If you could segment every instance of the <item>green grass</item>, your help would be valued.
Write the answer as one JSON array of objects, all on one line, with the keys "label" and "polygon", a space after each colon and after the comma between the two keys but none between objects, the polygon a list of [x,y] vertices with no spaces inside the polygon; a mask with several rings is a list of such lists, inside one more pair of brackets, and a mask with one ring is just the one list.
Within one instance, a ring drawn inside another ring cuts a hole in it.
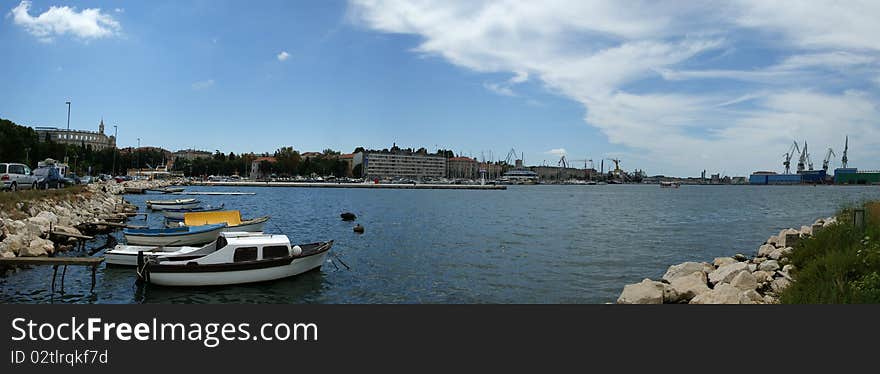
[{"label": "green grass", "polygon": [[866,210],[866,226],[861,229],[855,229],[851,221],[852,207],[844,209],[838,214],[838,224],[824,229],[809,239],[799,241],[789,260],[797,269],[792,273],[796,281],[780,295],[781,303],[798,304],[845,303],[880,303],[880,202],[870,202],[863,205]]},{"label": "green grass", "polygon": [[[69,198],[84,191],[84,186],[78,185],[60,189],[38,190],[22,190],[13,192],[9,191],[0,192],[0,210],[11,214],[12,218],[25,218],[21,215],[27,211],[31,202],[47,198],[52,198],[56,199]],[[16,204],[20,202],[24,205],[19,209]]]}]

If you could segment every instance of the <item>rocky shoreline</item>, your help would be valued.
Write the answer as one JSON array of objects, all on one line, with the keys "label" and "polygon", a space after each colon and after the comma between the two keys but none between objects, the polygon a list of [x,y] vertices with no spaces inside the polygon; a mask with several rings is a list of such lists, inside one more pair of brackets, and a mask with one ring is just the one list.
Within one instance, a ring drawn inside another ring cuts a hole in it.
[{"label": "rocky shoreline", "polygon": [[779,300],[779,293],[794,282],[791,273],[794,269],[794,265],[788,264],[788,257],[792,252],[797,241],[807,238],[826,227],[837,223],[836,216],[823,219],[819,219],[809,226],[802,226],[800,230],[791,228],[782,230],[778,235],[772,236],[757,249],[756,255],[750,258],[742,254],[726,257],[715,258],[712,262],[687,262],[670,266],[659,282],[646,278],[640,283],[626,285],[617,300],[617,304],[777,304]]},{"label": "rocky shoreline", "polygon": [[131,181],[120,183],[110,181],[90,184],[84,187],[80,192],[68,195],[16,202],[13,210],[5,209],[0,212],[0,258],[51,256],[61,251],[69,250],[78,239],[84,235],[83,231],[98,229],[103,230],[114,228],[94,225],[101,222],[123,222],[135,208],[129,205],[121,196],[127,187],[146,188],[157,188],[169,185],[172,181]]}]

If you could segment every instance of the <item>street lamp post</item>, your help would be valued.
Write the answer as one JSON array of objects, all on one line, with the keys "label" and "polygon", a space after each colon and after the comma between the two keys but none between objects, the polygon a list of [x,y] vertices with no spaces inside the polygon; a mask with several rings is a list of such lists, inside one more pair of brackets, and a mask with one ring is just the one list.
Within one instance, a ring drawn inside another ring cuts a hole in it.
[{"label": "street lamp post", "polygon": [[140,178],[140,138],[137,138],[137,142],[138,146],[136,151],[137,153],[137,166],[136,164],[137,170],[137,176],[139,180]]},{"label": "street lamp post", "polygon": [[[67,124],[67,130],[69,133],[70,127],[70,121],[71,105],[71,101],[67,101],[65,102],[68,107]],[[64,162],[67,163],[67,144],[65,144],[65,151]],[[70,134],[65,134],[66,137]]]},{"label": "street lamp post", "polygon": [[116,170],[116,161],[118,148],[116,143],[118,142],[118,130],[117,125],[114,125],[114,145],[113,143],[114,149],[112,173],[114,177],[117,175]]}]

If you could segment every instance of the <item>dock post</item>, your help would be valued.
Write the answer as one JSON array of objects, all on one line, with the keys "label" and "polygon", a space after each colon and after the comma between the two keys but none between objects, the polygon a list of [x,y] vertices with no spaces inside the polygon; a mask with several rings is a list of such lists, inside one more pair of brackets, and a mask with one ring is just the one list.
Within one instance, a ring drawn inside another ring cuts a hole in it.
[{"label": "dock post", "polygon": [[64,265],[63,268],[61,282],[61,292],[63,295],[64,291],[64,283],[66,274],[67,266],[68,265]]},{"label": "dock post", "polygon": [[860,229],[864,228],[865,224],[865,209],[863,208],[855,208],[853,211],[853,224],[855,228]]},{"label": "dock post", "polygon": [[96,281],[96,273],[97,265],[93,265],[91,269],[91,285],[90,292],[94,292],[94,289]]},{"label": "dock post", "polygon": [[57,271],[58,265],[53,265],[53,274],[51,286],[51,290],[54,295],[55,289],[55,282],[57,274]]}]

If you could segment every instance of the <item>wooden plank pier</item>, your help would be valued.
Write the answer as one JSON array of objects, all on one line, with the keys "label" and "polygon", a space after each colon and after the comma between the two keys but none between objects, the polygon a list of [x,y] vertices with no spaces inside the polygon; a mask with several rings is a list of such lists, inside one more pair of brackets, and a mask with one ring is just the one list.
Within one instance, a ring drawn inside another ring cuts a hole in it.
[{"label": "wooden plank pier", "polygon": [[66,274],[67,266],[84,266],[91,267],[91,285],[90,292],[94,290],[96,279],[96,271],[98,266],[104,261],[104,257],[50,257],[43,256],[39,257],[26,257],[0,258],[0,265],[16,266],[25,265],[49,265],[53,266],[53,273],[51,289],[54,294],[58,267],[63,266],[61,281],[61,287],[62,293],[64,288],[64,278]]}]

